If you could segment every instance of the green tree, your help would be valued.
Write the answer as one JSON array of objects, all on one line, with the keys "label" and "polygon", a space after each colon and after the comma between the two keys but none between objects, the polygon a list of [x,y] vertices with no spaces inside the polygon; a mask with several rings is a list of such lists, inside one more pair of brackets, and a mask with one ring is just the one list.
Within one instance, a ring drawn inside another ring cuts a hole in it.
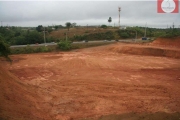
[{"label": "green tree", "polygon": [[64,28],[64,26],[60,25],[59,24],[59,28]]},{"label": "green tree", "polygon": [[55,27],[55,29],[56,31],[59,27],[57,24]]},{"label": "green tree", "polygon": [[43,26],[42,25],[38,25],[38,27],[36,27],[36,29],[38,32],[42,32],[43,30]]},{"label": "green tree", "polygon": [[123,32],[119,34],[121,35],[120,36],[123,38],[128,38],[131,37],[127,34],[129,33]]},{"label": "green tree", "polygon": [[76,23],[72,23],[72,24],[73,29],[76,25]]},{"label": "green tree", "polygon": [[111,21],[112,23],[112,18],[110,16],[108,20],[110,26]]},{"label": "green tree", "polygon": [[107,27],[107,25],[101,25],[101,29],[102,28],[106,29]]},{"label": "green tree", "polygon": [[26,43],[25,41],[26,44],[30,44],[43,43],[44,42],[43,33],[44,32],[32,31],[28,33],[25,35],[25,39]]},{"label": "green tree", "polygon": [[10,54],[10,50],[8,45],[3,41],[3,37],[1,35],[0,37],[0,56],[2,56],[6,58],[7,60],[11,61],[11,59],[7,56]]},{"label": "green tree", "polygon": [[11,39],[11,44],[14,45],[23,45],[27,44],[26,38],[25,37],[21,35],[22,36],[13,37],[15,38]]},{"label": "green tree", "polygon": [[[45,27],[45,31],[48,31],[46,32],[51,33],[53,31],[51,27],[47,27],[46,29]],[[59,28],[59,27],[58,26],[58,28]],[[56,28],[55,27],[55,29],[56,29]]]},{"label": "green tree", "polygon": [[69,22],[68,23],[67,21],[66,26],[68,29],[69,32],[69,28],[70,28],[72,24]]}]

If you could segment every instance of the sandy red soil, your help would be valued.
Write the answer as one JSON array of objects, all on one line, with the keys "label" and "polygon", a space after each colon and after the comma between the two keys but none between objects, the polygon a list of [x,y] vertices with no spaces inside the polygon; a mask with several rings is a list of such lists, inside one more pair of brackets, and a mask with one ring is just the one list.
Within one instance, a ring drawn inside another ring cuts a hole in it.
[{"label": "sandy red soil", "polygon": [[175,37],[170,39],[171,38],[158,38],[150,45],[157,46],[165,46],[173,48],[173,47],[180,48],[180,35],[179,37]]},{"label": "sandy red soil", "polygon": [[[105,46],[90,48],[68,52],[59,52],[49,53],[33,54],[15,55],[9,56],[14,60],[11,65],[5,61],[1,60],[1,71],[3,68],[5,72],[1,72],[1,88],[5,91],[1,97],[4,97],[5,104],[1,105],[2,109],[0,110],[3,111],[1,115],[7,118],[7,114],[14,115],[14,120],[19,118],[23,119],[65,120],[87,118],[97,118],[105,115],[133,113],[152,113],[161,112],[170,114],[173,113],[180,112],[180,61],[177,57],[156,54],[151,54],[151,52],[141,52],[137,53],[137,49],[133,52],[126,52],[129,51],[133,51],[133,46],[136,48],[143,48],[140,51],[148,47],[157,48],[149,45],[114,44]],[[170,48],[158,47],[158,49],[173,50]],[[175,48],[177,52],[176,56],[179,56],[179,49]],[[6,84],[2,81],[5,79],[9,79]],[[15,82],[12,85],[11,81]]]}]

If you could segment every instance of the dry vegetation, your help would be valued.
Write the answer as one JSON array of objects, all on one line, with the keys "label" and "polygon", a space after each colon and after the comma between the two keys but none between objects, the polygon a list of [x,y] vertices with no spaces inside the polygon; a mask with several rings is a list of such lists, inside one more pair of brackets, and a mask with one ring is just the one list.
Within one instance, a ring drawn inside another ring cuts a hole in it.
[{"label": "dry vegetation", "polygon": [[69,37],[73,37],[75,35],[84,35],[84,34],[88,35],[86,34],[99,33],[97,32],[101,33],[109,31],[115,31],[118,29],[116,28],[110,28],[106,29],[100,28],[90,28],[86,27],[88,28],[72,28],[68,31],[67,29],[60,29],[56,31],[51,32],[50,35],[51,36],[58,38],[60,38],[65,37],[65,33],[67,32]]}]

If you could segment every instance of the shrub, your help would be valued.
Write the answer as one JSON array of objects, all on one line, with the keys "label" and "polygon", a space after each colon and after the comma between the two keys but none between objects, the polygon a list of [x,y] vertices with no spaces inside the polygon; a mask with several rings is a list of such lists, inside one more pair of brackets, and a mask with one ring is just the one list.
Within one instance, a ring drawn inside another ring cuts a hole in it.
[{"label": "shrub", "polygon": [[124,33],[120,33],[120,36],[123,38],[129,38],[129,37],[128,33],[122,32]]},{"label": "shrub", "polygon": [[33,53],[34,52],[33,48],[28,45],[25,47],[24,48],[23,52],[26,53]]},{"label": "shrub", "polygon": [[102,28],[106,29],[107,27],[107,25],[101,25],[101,29]]},{"label": "shrub", "polygon": [[10,54],[10,50],[8,44],[4,43],[1,39],[0,42],[0,56],[2,56],[6,58],[7,60],[11,62],[11,59],[7,56]]},{"label": "shrub", "polygon": [[51,51],[47,48],[49,47],[44,46],[43,45],[41,53],[42,52],[48,52]]},{"label": "shrub", "polygon": [[64,50],[64,51],[72,49],[71,48],[71,42],[69,41],[61,41],[58,43],[58,47],[60,50]]}]

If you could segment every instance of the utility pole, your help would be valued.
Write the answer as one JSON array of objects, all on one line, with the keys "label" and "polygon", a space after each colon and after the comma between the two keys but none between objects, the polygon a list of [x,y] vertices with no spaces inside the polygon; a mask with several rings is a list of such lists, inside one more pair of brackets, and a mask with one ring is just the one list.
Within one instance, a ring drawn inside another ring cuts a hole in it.
[{"label": "utility pole", "polygon": [[120,15],[121,7],[118,7],[119,15],[119,30],[120,28]]},{"label": "utility pole", "polygon": [[2,26],[2,20],[1,22],[1,28]]},{"label": "utility pole", "polygon": [[145,25],[145,32],[144,37],[146,37],[146,30],[147,22]]},{"label": "utility pole", "polygon": [[172,26],[174,30],[174,25],[175,27],[174,23],[174,21]]},{"label": "utility pole", "polygon": [[67,31],[66,33],[66,42],[67,40]]},{"label": "utility pole", "polygon": [[44,43],[46,47],[46,41],[45,34],[46,30],[45,32],[45,26],[44,29]]}]

